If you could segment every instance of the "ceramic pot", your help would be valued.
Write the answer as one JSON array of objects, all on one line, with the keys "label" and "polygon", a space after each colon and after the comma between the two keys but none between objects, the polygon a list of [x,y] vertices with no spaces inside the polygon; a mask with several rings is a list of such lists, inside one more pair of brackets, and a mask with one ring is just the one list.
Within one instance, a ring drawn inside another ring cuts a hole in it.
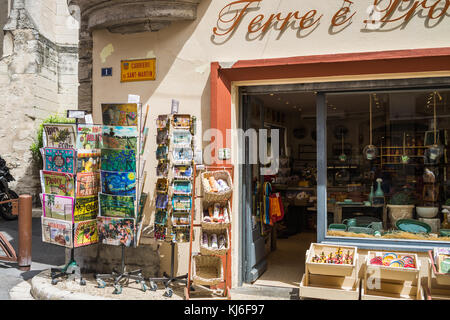
[{"label": "ceramic pot", "polygon": [[413,210],[415,206],[413,205],[387,205],[387,207],[389,211],[389,216],[391,224],[391,225],[395,225],[395,224],[398,220],[405,219],[412,219],[413,217]]}]

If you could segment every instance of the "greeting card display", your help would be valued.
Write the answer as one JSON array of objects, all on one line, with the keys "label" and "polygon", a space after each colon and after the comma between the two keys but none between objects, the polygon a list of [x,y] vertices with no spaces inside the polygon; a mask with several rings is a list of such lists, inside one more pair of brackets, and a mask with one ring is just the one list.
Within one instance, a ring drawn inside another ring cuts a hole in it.
[{"label": "greeting card display", "polygon": [[138,126],[138,104],[102,104],[102,122],[104,125],[119,126]]},{"label": "greeting card display", "polygon": [[[165,241],[167,237],[167,231],[166,222],[163,223],[159,224],[156,224],[155,222],[155,229],[154,233],[155,237],[156,240]],[[164,221],[167,221],[167,217],[166,220]]]},{"label": "greeting card display", "polygon": [[88,172],[84,173],[78,173],[76,177],[77,186],[77,190],[76,194],[78,198],[79,197],[96,196],[98,193],[100,188],[99,183],[99,173],[97,172]]},{"label": "greeting card display", "polygon": [[99,236],[100,241],[105,244],[118,246],[123,245],[129,247],[134,245],[135,223],[135,219],[124,219],[120,218],[102,217],[97,217],[97,221]]},{"label": "greeting card display", "polygon": [[192,142],[192,136],[189,130],[174,130],[173,133],[173,144],[177,145],[181,145],[190,146]]},{"label": "greeting card display", "polygon": [[175,165],[173,168],[173,175],[175,179],[190,179],[192,178],[193,170],[191,165],[183,165],[179,166]]},{"label": "greeting card display", "polygon": [[75,183],[73,174],[65,173],[59,173],[47,171],[41,171],[41,176],[43,183],[42,188],[44,192],[42,193],[64,196],[70,197],[74,197],[75,193]]},{"label": "greeting card display", "polygon": [[59,148],[69,149],[70,148],[76,148],[76,125],[72,124],[44,124],[44,131],[45,135],[44,140],[44,147]]},{"label": "greeting card display", "polygon": [[193,151],[191,147],[175,147],[173,150],[173,160],[175,164],[184,164],[191,163],[193,159]]},{"label": "greeting card display", "polygon": [[131,126],[126,127],[124,126],[102,126],[102,138],[99,146],[103,149],[129,149],[136,150],[137,145],[138,135],[137,127]]},{"label": "greeting card display", "polygon": [[166,161],[160,161],[157,166],[156,175],[158,176],[167,177],[169,170],[169,163]]},{"label": "greeting card display", "polygon": [[175,180],[173,183],[173,192],[174,194],[185,195],[189,195],[192,191],[192,185],[191,181],[187,180]]},{"label": "greeting card display", "polygon": [[166,194],[158,194],[156,200],[156,209],[165,210],[167,210],[168,206],[169,196]]},{"label": "greeting card display", "polygon": [[155,215],[155,224],[162,225],[166,225],[168,218],[168,212],[166,211],[157,211]]},{"label": "greeting card display", "polygon": [[79,222],[88,220],[92,220],[96,218],[98,214],[98,198],[95,194],[94,196],[81,197],[77,197],[75,202],[74,217],[74,222]]},{"label": "greeting card display", "polygon": [[101,132],[102,134],[102,126],[87,124],[79,124],[77,132],[76,148],[79,150],[84,150],[84,152],[88,152],[90,150],[94,150],[100,148],[100,141],[102,137]]},{"label": "greeting card display", "polygon": [[99,193],[100,211],[100,216],[110,217],[133,218],[135,215],[135,208],[134,197],[124,196],[116,196],[107,194]]},{"label": "greeting card display", "polygon": [[159,145],[156,151],[156,156],[157,160],[167,160],[168,158],[168,147],[165,145],[161,145],[160,147]]},{"label": "greeting card display", "polygon": [[192,204],[192,200],[191,197],[187,196],[174,196],[172,199],[172,203],[173,211],[176,212],[190,212]]},{"label": "greeting card display", "polygon": [[74,211],[73,212],[74,200],[72,197],[61,196],[50,194],[42,194],[42,198],[43,212],[44,217],[68,221],[73,221],[73,217]]},{"label": "greeting card display", "polygon": [[84,151],[92,151],[90,152],[84,152],[80,153],[80,151],[78,152],[77,157],[77,173],[98,172],[100,169],[100,157],[101,155],[99,151],[93,150],[81,150]]},{"label": "greeting card display", "polygon": [[173,128],[177,129],[178,128],[190,128],[191,126],[191,116],[189,115],[174,114],[172,120],[172,124]]},{"label": "greeting card display", "polygon": [[169,133],[167,129],[161,129],[157,131],[157,144],[159,145],[168,143],[169,135]]},{"label": "greeting card display", "polygon": [[94,244],[99,242],[98,232],[97,227],[97,220],[96,219],[92,220],[84,221],[75,223],[74,228],[74,247],[76,248]]},{"label": "greeting card display", "polygon": [[41,217],[42,233],[42,241],[48,243],[66,247],[71,248],[73,247],[72,222],[49,218],[43,216]]},{"label": "greeting card display", "polygon": [[136,151],[129,149],[121,150],[123,149],[101,149],[101,170],[108,171],[132,172],[136,172]]},{"label": "greeting card display", "polygon": [[49,171],[64,173],[71,173],[71,174],[75,173],[75,169],[76,153],[74,149],[64,149],[52,148],[48,147],[44,149],[44,170]]},{"label": "greeting card display", "polygon": [[156,122],[157,123],[157,127],[158,129],[162,129],[167,128],[170,122],[169,121],[169,116],[167,115],[159,115]]},{"label": "greeting card display", "polygon": [[121,172],[105,171],[101,171],[101,187],[102,193],[113,195],[133,196],[136,195],[136,176],[135,172]]}]

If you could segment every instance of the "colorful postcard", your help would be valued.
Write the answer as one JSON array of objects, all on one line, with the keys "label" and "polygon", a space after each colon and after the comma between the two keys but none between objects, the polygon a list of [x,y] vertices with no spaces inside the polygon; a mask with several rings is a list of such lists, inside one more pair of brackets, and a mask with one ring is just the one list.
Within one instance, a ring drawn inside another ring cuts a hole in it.
[{"label": "colorful postcard", "polygon": [[134,196],[136,193],[136,174],[133,172],[119,172],[105,171],[101,171],[101,187],[102,193],[113,195]]},{"label": "colorful postcard", "polygon": [[100,215],[106,217],[135,218],[135,201],[134,197],[126,196],[118,196],[100,193],[99,195],[100,211]]},{"label": "colorful postcard", "polygon": [[168,115],[159,115],[156,122],[157,124],[157,128],[160,129],[167,128],[170,120]]},{"label": "colorful postcard", "polygon": [[107,125],[116,126],[138,126],[138,108],[137,104],[102,104],[102,116],[103,124]]},{"label": "colorful postcard", "polygon": [[44,217],[68,221],[73,221],[74,204],[74,200],[72,197],[68,197],[49,194],[42,194],[43,213]]},{"label": "colorful postcard", "polygon": [[159,129],[161,130],[157,130],[157,138],[156,140],[158,145],[160,145],[167,144],[169,140],[169,133],[168,129]]},{"label": "colorful postcard", "polygon": [[43,184],[43,193],[64,196],[71,197],[75,197],[75,180],[73,174],[65,173],[61,173],[46,171],[41,171],[42,178]]},{"label": "colorful postcard", "polygon": [[74,247],[76,248],[94,244],[99,242],[99,239],[97,225],[97,221],[95,218],[94,220],[84,221],[75,223],[74,230]]},{"label": "colorful postcard", "polygon": [[166,161],[161,161],[159,162],[158,163],[156,173],[157,176],[167,177],[168,175],[169,167],[169,163]]},{"label": "colorful postcard", "polygon": [[136,150],[137,144],[138,134],[137,127],[130,126],[126,127],[122,126],[102,126],[102,137],[100,145],[101,148],[114,149],[129,149]]},{"label": "colorful postcard", "polygon": [[98,149],[100,147],[100,143],[102,130],[102,125],[83,124],[79,124],[78,127],[76,146],[77,149],[90,150]]},{"label": "colorful postcard", "polygon": [[83,152],[86,151],[91,151],[89,150],[81,150],[82,152],[79,151],[77,157],[77,173],[98,172],[100,169],[100,160],[101,154],[99,149],[97,149],[96,148],[96,152]]},{"label": "colorful postcard", "polygon": [[95,196],[81,197],[77,197],[75,202],[74,219],[75,222],[79,222],[89,220],[95,219],[98,214],[98,196],[94,195]]},{"label": "colorful postcard", "polygon": [[123,245],[129,247],[134,245],[135,229],[135,219],[127,219],[106,217],[102,217],[98,216],[97,220],[99,239],[102,243],[109,245],[114,245],[118,246]]},{"label": "colorful postcard", "polygon": [[192,116],[188,115],[177,114],[173,116],[173,127],[176,128],[190,128],[191,124],[191,117]]},{"label": "colorful postcard", "polygon": [[174,132],[172,134],[173,138],[173,142],[174,144],[183,145],[190,145],[192,142],[192,136],[189,130],[174,130]]},{"label": "colorful postcard", "polygon": [[97,195],[99,191],[100,187],[99,185],[100,175],[98,172],[89,172],[85,173],[78,173],[76,177],[76,183],[77,181],[76,190],[77,197],[84,197]]},{"label": "colorful postcard", "polygon": [[101,170],[108,171],[133,172],[136,172],[136,154],[134,150],[120,149],[101,149]]},{"label": "colorful postcard", "polygon": [[42,241],[44,242],[62,246],[69,248],[73,248],[72,226],[72,222],[64,221],[50,218],[42,216],[41,218],[42,232]]},{"label": "colorful postcard", "polygon": [[76,153],[75,149],[66,149],[52,148],[46,147],[48,148],[44,148],[44,170],[49,171],[65,173],[75,173],[75,166],[76,156],[75,158]]},{"label": "colorful postcard", "polygon": [[63,148],[67,149],[70,148],[76,148],[76,124],[44,124],[45,139],[44,140],[44,147]]}]

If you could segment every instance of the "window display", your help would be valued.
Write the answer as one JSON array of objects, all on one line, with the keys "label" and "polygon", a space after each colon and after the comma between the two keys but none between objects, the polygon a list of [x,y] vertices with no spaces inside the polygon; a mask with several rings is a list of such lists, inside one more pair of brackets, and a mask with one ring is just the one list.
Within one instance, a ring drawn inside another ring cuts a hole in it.
[{"label": "window display", "polygon": [[[381,239],[404,239],[450,241],[450,237],[439,230],[444,229],[446,221],[445,203],[450,196],[450,191],[446,183],[450,172],[448,157],[450,121],[450,90],[419,90],[404,92],[390,92],[327,94],[328,115],[327,120],[328,211],[333,213],[334,219],[327,218],[328,236],[376,238]],[[354,221],[359,218],[372,218],[356,225]]]}]

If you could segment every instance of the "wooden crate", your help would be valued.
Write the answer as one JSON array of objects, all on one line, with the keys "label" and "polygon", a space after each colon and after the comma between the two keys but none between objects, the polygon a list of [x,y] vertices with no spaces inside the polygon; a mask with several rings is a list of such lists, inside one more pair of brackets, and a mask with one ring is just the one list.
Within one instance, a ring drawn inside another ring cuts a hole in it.
[{"label": "wooden crate", "polygon": [[[307,273],[312,274],[324,275],[339,276],[343,277],[350,276],[353,274],[356,268],[357,256],[357,247],[352,247],[323,244],[312,243],[309,250],[307,252],[306,264],[305,269]],[[349,250],[353,255],[353,265],[344,264],[340,265],[336,264],[325,264],[312,262],[312,258],[316,255],[320,255],[323,251],[325,255],[327,255],[332,252],[335,253],[340,247],[345,254]]]},{"label": "wooden crate", "polygon": [[[355,278],[351,279],[347,277],[326,276],[316,275],[309,275],[316,278],[313,279],[314,285],[306,285],[306,274],[304,274],[300,286],[299,294],[301,298],[307,298],[327,300],[359,300],[360,290],[360,278]],[[344,282],[343,286],[338,286],[341,281]],[[345,286],[352,283],[350,288]],[[346,278],[344,280],[338,278]]]},{"label": "wooden crate", "polygon": [[[437,272],[436,265],[434,260],[433,251],[430,250],[428,253],[429,255],[429,260],[428,258],[429,264],[429,275],[433,274],[433,279],[435,279],[436,284],[440,286],[448,286],[450,289],[450,274],[446,274]],[[428,279],[431,279],[430,275]]]},{"label": "wooden crate", "polygon": [[418,288],[418,286],[411,286],[405,285],[401,283],[392,283],[385,281],[381,281],[381,290],[367,290],[364,280],[361,290],[361,300],[423,300],[424,298],[420,284]]},{"label": "wooden crate", "polygon": [[[423,296],[421,287],[420,266],[420,261],[416,254],[404,253],[399,253],[402,255],[406,255],[413,256],[416,264],[416,268],[400,268],[377,265],[370,264],[370,260],[376,256],[382,255],[387,252],[379,252],[369,251],[365,261],[364,270],[364,277],[361,292],[361,300],[423,300]],[[370,288],[368,282],[371,278],[374,280],[369,282],[377,288]]]},{"label": "wooden crate", "polygon": [[382,255],[387,252],[381,252],[369,251],[366,260],[366,273],[372,274],[376,274],[380,279],[385,280],[415,281],[417,281],[418,277],[420,273],[420,261],[416,254],[408,253],[400,253],[403,255],[413,256],[415,260],[416,264],[416,268],[403,268],[393,267],[378,265],[374,265],[370,264],[370,260],[376,256]]},{"label": "wooden crate", "polygon": [[[437,275],[435,267],[432,256],[428,261],[428,267],[427,292],[431,300],[450,300],[450,284],[446,285],[447,282],[441,276],[446,276],[450,278],[450,275],[440,274],[441,275],[440,279]],[[439,279],[441,280],[439,283]]]}]

